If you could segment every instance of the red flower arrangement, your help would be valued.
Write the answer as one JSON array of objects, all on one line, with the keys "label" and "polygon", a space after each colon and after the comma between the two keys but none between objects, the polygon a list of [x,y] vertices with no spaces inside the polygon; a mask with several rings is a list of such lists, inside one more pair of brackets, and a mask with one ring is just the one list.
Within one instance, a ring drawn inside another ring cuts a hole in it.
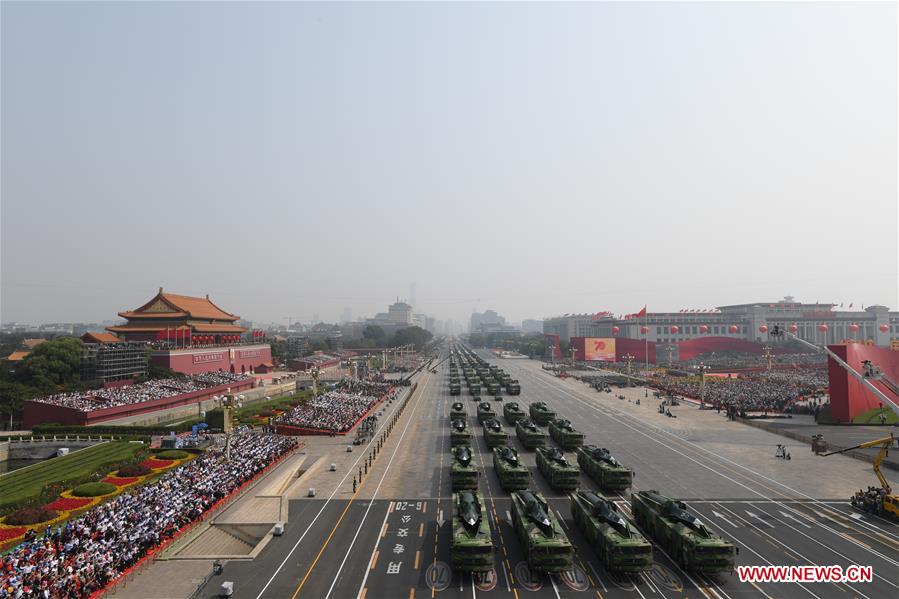
[{"label": "red flower arrangement", "polygon": [[0,543],[22,536],[27,531],[27,527],[20,527],[12,528],[0,527]]},{"label": "red flower arrangement", "polygon": [[107,476],[102,481],[119,486],[126,486],[134,483],[140,480],[143,477],[132,477],[122,478],[111,476]]},{"label": "red flower arrangement", "polygon": [[81,508],[92,503],[92,500],[87,498],[61,498],[47,505],[48,508],[58,511],[69,511]]}]

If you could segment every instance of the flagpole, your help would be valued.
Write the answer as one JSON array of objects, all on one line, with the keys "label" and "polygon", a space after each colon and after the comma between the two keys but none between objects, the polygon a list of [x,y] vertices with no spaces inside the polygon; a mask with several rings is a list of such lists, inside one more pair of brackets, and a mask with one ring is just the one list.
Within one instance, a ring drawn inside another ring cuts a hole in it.
[{"label": "flagpole", "polygon": [[645,335],[644,334],[645,344],[644,354],[645,360],[645,372],[646,384],[644,387],[644,398],[648,397],[648,381],[649,377],[648,368],[648,336],[649,332],[648,321],[648,312],[646,304],[644,307],[644,325],[647,331]]}]

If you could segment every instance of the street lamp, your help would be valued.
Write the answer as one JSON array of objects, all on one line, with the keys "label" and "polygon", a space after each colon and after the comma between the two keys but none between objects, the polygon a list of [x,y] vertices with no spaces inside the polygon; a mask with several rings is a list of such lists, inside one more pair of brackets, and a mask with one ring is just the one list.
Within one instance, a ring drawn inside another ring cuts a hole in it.
[{"label": "street lamp", "polygon": [[700,410],[704,409],[704,400],[705,378],[705,373],[708,368],[706,366],[703,362],[701,362],[697,367],[700,377]]},{"label": "street lamp", "polygon": [[767,362],[767,370],[771,372],[772,368],[773,355],[771,352],[772,347],[767,346],[763,346],[763,356]]},{"label": "street lamp", "polygon": [[635,356],[629,353],[621,357],[625,360],[627,364],[628,384],[629,387],[632,386],[631,369],[632,363],[635,358]]}]

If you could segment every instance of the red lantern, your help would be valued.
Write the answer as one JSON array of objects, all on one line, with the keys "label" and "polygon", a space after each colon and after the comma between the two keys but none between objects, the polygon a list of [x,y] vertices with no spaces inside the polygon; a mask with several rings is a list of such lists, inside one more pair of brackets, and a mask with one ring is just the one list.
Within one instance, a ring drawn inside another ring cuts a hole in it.
[{"label": "red lantern", "polygon": [[646,326],[641,326],[640,332],[645,335],[646,334],[649,332],[649,328]]},{"label": "red lantern", "polygon": [[699,328],[699,332],[703,334],[704,334],[708,333],[709,329],[710,328],[706,325],[700,325]]},{"label": "red lantern", "polygon": [[818,324],[818,330],[822,332],[827,332],[829,328],[828,325],[824,324],[820,324],[819,326]]},{"label": "red lantern", "polygon": [[670,332],[673,334],[677,334],[679,331],[679,327],[675,325],[674,325],[670,327]]},{"label": "red lantern", "polygon": [[739,327],[736,325],[731,325],[729,328],[729,332],[732,334],[736,334],[739,330]]},{"label": "red lantern", "polygon": [[788,329],[790,331],[789,332],[794,334],[798,332],[798,326],[795,324],[791,324]]},{"label": "red lantern", "polygon": [[885,324],[881,324],[879,327],[879,329],[880,331],[885,333],[889,332],[889,325]]},{"label": "red lantern", "polygon": [[765,325],[761,325],[759,328],[759,332],[763,334],[767,332],[768,331],[768,327]]},{"label": "red lantern", "polygon": [[854,333],[858,331],[859,330],[859,326],[857,324],[853,323],[849,325],[849,330]]},{"label": "red lantern", "polygon": [[617,326],[613,326],[611,330],[613,335],[617,335],[620,331],[620,328]]}]

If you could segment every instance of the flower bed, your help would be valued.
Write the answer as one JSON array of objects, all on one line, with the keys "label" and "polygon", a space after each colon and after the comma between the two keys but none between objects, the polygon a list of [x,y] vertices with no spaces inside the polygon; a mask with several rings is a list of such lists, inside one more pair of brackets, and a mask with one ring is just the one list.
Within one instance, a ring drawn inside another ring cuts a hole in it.
[{"label": "flower bed", "polygon": [[77,497],[96,497],[110,494],[116,491],[116,486],[106,482],[97,482],[95,483],[86,483],[78,486],[72,490],[72,494]]},{"label": "flower bed", "polygon": [[3,520],[4,523],[10,525],[30,525],[50,521],[56,518],[58,515],[56,511],[46,506],[39,506],[37,507],[28,507],[22,508],[6,516]]},{"label": "flower bed", "polygon": [[22,537],[27,531],[27,527],[8,527],[0,525],[0,544],[6,543],[8,541]]}]

